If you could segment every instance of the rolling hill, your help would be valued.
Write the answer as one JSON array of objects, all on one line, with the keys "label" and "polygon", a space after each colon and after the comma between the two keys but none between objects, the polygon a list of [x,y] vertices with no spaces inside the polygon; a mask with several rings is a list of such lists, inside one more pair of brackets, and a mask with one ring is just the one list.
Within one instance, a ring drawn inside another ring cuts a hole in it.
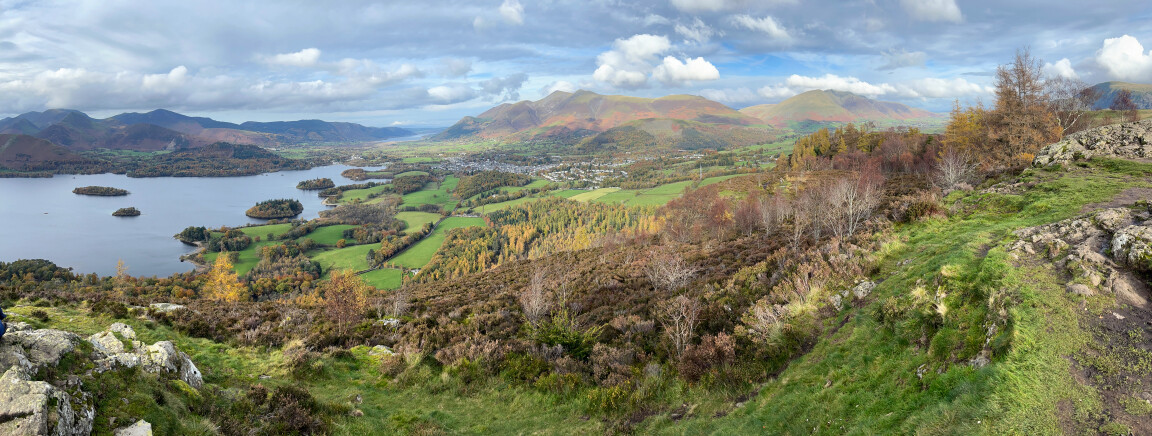
[{"label": "rolling hill", "polygon": [[1117,94],[1122,90],[1128,90],[1132,92],[1132,99],[1138,109],[1152,109],[1152,84],[1140,84],[1112,81],[1114,82],[1105,82],[1094,85],[1091,89],[1099,93],[1099,97],[1093,106],[1094,109],[1107,109],[1111,106],[1115,99]]},{"label": "rolling hill", "polygon": [[350,123],[309,120],[270,123],[250,122],[239,124],[219,121],[204,117],[193,117],[162,109],[144,113],[124,113],[105,119],[95,119],[80,111],[64,109],[53,109],[41,112],[31,112],[0,120],[0,134],[20,134],[34,136],[73,150],[88,150],[101,148],[143,151],[176,150],[201,147],[216,142],[270,146],[316,142],[339,143],[367,142],[414,135],[410,130],[393,127],[379,128]]},{"label": "rolling hill", "polygon": [[[754,142],[771,135],[772,131],[764,126],[760,120],[743,114],[722,104],[701,97],[688,95],[674,95],[654,99],[615,95],[604,95],[582,90],[574,93],[558,91],[538,101],[524,101],[499,105],[475,117],[466,117],[431,139],[441,141],[466,138],[516,141],[546,139],[568,144],[584,143],[615,144],[625,147],[636,145],[673,145],[684,142],[683,137],[694,138],[706,132],[718,137],[710,139],[710,147],[732,145],[737,137],[755,137]],[[667,136],[680,139],[666,140]]]},{"label": "rolling hill", "polygon": [[824,123],[842,123],[871,121],[875,122],[928,121],[944,119],[941,115],[893,102],[882,102],[846,92],[825,90],[813,90],[795,96],[776,104],[757,105],[741,109],[741,113],[762,120],[766,123],[778,127],[788,127],[807,122]]},{"label": "rolling hill", "polygon": [[0,134],[0,168],[23,171],[38,169],[46,164],[57,163],[84,163],[86,159],[66,148],[55,145],[46,140],[22,134]]}]

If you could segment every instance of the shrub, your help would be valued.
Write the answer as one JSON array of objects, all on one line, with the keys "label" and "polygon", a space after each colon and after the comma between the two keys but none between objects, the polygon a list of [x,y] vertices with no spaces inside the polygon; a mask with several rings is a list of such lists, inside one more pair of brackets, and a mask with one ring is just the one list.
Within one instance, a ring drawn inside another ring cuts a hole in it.
[{"label": "shrub", "polygon": [[549,345],[561,345],[568,354],[579,359],[587,359],[599,337],[602,328],[598,326],[584,330],[580,329],[575,317],[566,309],[562,309],[543,322],[531,329],[530,335],[537,341]]}]

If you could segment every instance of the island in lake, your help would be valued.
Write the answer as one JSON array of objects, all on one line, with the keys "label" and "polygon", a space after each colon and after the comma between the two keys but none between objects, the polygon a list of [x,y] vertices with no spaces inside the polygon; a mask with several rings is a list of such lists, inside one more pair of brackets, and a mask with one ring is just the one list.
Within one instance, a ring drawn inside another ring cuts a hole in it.
[{"label": "island in lake", "polygon": [[71,191],[75,194],[97,196],[125,196],[129,194],[129,191],[119,188],[100,186],[88,186],[84,187],[78,187]]},{"label": "island in lake", "polygon": [[120,217],[127,216],[139,216],[141,213],[137,208],[133,207],[129,207],[125,208],[120,208],[111,214],[114,216]]},{"label": "island in lake", "polygon": [[261,202],[246,211],[245,214],[249,217],[263,219],[275,219],[295,217],[303,212],[303,206],[298,200],[292,199],[275,199]]},{"label": "island in lake", "polygon": [[306,190],[319,190],[336,187],[336,186],[333,180],[329,178],[317,178],[299,182],[296,187],[297,189]]}]

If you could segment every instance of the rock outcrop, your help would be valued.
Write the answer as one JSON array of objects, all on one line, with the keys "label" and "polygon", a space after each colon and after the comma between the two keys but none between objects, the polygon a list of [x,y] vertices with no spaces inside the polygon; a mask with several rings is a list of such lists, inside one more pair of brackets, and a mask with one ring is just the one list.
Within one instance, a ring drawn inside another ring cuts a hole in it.
[{"label": "rock outcrop", "polygon": [[1148,304],[1145,286],[1133,273],[1148,273],[1152,256],[1152,214],[1145,210],[1122,208],[1111,208],[1051,224],[1018,230],[1016,234],[1020,239],[1009,247],[1009,253],[1018,257],[1023,253],[1046,256],[1074,278],[1067,285],[1068,292],[1080,295],[1091,295],[1101,292],[1114,294],[1126,303],[1145,308]]},{"label": "rock outcrop", "polygon": [[[9,331],[0,342],[0,435],[86,435],[91,433],[95,412],[92,396],[83,390],[82,375],[126,368],[139,367],[146,372],[162,374],[178,379],[197,389],[203,386],[202,375],[190,358],[167,340],[148,345],[138,341],[133,329],[124,323],[114,323],[106,330],[84,339],[72,333],[51,329],[32,330],[26,323],[13,322]],[[142,433],[144,425],[131,429],[139,434],[150,434],[150,426],[145,423],[148,433]]]},{"label": "rock outcrop", "polygon": [[1078,160],[1089,159],[1096,156],[1132,159],[1152,159],[1152,118],[1135,122],[1104,126],[1070,135],[1058,142],[1047,146],[1040,150],[1032,163],[1036,166],[1043,166],[1056,163],[1065,164]]}]

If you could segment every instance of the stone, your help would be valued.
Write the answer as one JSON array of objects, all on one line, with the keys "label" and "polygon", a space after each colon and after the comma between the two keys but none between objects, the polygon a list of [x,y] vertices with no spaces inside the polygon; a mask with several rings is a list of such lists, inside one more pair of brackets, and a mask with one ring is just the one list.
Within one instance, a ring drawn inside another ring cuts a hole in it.
[{"label": "stone", "polygon": [[118,429],[113,432],[114,436],[152,436],[153,434],[152,425],[148,422],[144,420],[140,420],[130,426]]},{"label": "stone", "polygon": [[1152,118],[1141,121],[1100,127],[1076,133],[1043,148],[1037,153],[1033,162],[1033,166],[1044,166],[1056,164],[1067,164],[1080,159],[1088,159],[1097,156],[1137,159],[1152,155],[1152,147],[1147,140],[1152,130]]},{"label": "stone", "polygon": [[140,363],[144,370],[155,373],[165,372],[178,374],[178,378],[194,388],[198,389],[203,386],[202,375],[193,362],[182,352],[178,351],[170,341],[160,341],[143,349],[140,358]]},{"label": "stone", "polygon": [[124,323],[116,322],[109,326],[108,331],[117,333],[126,339],[131,340],[136,340],[137,338],[136,334],[132,328]]},{"label": "stone", "polygon": [[62,356],[73,351],[81,340],[77,335],[59,330],[41,329],[15,332],[4,335],[5,343],[15,344],[21,347],[28,360],[35,368],[56,366]]},{"label": "stone", "polygon": [[1094,295],[1095,293],[1092,289],[1085,285],[1076,283],[1067,286],[1067,291],[1075,295],[1088,296]]},{"label": "stone", "polygon": [[390,348],[382,345],[376,345],[369,350],[368,355],[373,357],[380,356],[391,356],[395,354]]},{"label": "stone", "polygon": [[1112,239],[1111,244],[1113,259],[1118,263],[1140,271],[1152,271],[1152,227],[1140,225],[1130,225],[1116,232]]},{"label": "stone", "polygon": [[31,380],[27,372],[21,368],[15,367],[6,371],[0,379],[0,435],[86,435],[91,433],[95,410],[91,403],[80,401],[79,410],[74,409],[77,405],[71,396],[46,382]]},{"label": "stone", "polygon": [[169,303],[152,303],[149,307],[160,313],[167,313],[187,308],[186,306],[177,304]]},{"label": "stone", "polygon": [[1098,211],[1095,216],[1095,223],[1112,234],[1116,232],[1132,223],[1132,210],[1125,208],[1111,208]]},{"label": "stone", "polygon": [[830,302],[837,311],[842,310],[843,306],[842,303],[843,297],[839,294],[834,294],[828,298]]},{"label": "stone", "polygon": [[854,296],[858,299],[862,299],[867,297],[872,291],[876,286],[876,282],[867,281],[858,283],[853,289],[852,292]]},{"label": "stone", "polygon": [[88,338],[88,340],[96,350],[105,355],[112,355],[124,353],[125,349],[124,345],[116,335],[110,331],[105,331],[93,335]]}]

